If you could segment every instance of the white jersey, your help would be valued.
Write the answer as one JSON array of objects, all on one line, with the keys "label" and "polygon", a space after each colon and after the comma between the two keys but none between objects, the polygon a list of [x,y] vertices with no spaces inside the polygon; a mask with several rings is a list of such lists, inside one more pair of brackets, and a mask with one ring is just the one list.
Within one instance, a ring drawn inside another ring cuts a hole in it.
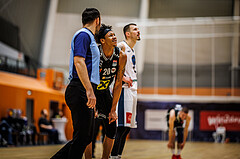
[{"label": "white jersey", "polygon": [[[123,74],[127,77],[130,77],[133,81],[133,86],[129,89],[136,90],[137,90],[137,72],[136,63],[135,50],[130,48],[126,42],[124,41],[119,43],[123,44],[125,47],[125,53],[127,56],[127,60],[125,68],[125,73]],[[126,84],[124,84],[123,87],[124,88],[128,87],[128,85]]]}]

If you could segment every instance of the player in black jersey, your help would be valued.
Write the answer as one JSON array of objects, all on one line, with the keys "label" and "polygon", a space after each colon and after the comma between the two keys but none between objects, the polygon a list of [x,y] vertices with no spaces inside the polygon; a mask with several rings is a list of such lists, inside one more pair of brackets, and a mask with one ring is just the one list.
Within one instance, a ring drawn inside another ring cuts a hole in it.
[{"label": "player in black jersey", "polygon": [[[167,118],[167,122],[169,129],[169,141],[167,146],[172,150],[172,159],[181,159],[180,153],[184,146],[185,145],[188,134],[188,129],[190,122],[191,118],[188,114],[188,108],[184,107],[180,107],[182,106],[178,104],[173,108],[168,110]],[[175,153],[175,130],[177,133],[177,148],[178,150],[176,155]],[[183,128],[183,125],[185,119],[186,121],[185,128]]]},{"label": "player in black jersey", "polygon": [[[99,45],[100,55],[100,63],[99,67],[100,75],[100,83],[97,88],[97,90],[95,94],[97,99],[96,105],[97,113],[98,118],[102,118],[103,122],[103,128],[105,129],[106,137],[104,138],[102,159],[108,159],[112,149],[116,132],[116,119],[117,121],[116,107],[121,93],[122,87],[122,80],[125,68],[127,57],[124,51],[125,48],[122,49],[122,52],[117,46],[117,39],[114,32],[110,29],[113,27],[102,24],[99,31],[98,35],[96,35],[96,42],[102,45]],[[112,93],[110,91],[109,87],[113,81],[115,77],[115,81]],[[86,151],[89,153],[92,151]]]}]

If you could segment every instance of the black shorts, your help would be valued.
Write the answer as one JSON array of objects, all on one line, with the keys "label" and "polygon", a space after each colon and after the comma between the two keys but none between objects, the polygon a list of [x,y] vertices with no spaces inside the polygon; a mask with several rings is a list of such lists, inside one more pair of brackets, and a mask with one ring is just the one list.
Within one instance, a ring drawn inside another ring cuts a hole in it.
[{"label": "black shorts", "polygon": [[100,90],[102,91],[96,90],[96,108],[99,114],[104,114],[106,117],[107,119],[111,110],[112,104],[112,96],[109,89],[105,90]]},{"label": "black shorts", "polygon": [[109,114],[111,110],[112,104],[112,96],[109,90],[109,89],[105,90],[100,90],[102,91],[97,90],[96,93],[97,102],[96,104],[96,108],[98,112],[99,116],[103,121],[103,126],[105,130],[106,134],[107,137],[113,139],[115,138],[116,130],[116,121],[109,124]]},{"label": "black shorts", "polygon": [[109,119],[108,118],[104,119],[103,117],[102,121],[103,119],[103,128],[105,131],[106,136],[111,139],[115,139],[116,131],[117,130],[116,127],[116,121],[115,121],[110,124],[109,123]]},{"label": "black shorts", "polygon": [[177,134],[177,139],[178,143],[183,143],[183,132],[184,128],[182,127],[178,127],[176,128]]}]

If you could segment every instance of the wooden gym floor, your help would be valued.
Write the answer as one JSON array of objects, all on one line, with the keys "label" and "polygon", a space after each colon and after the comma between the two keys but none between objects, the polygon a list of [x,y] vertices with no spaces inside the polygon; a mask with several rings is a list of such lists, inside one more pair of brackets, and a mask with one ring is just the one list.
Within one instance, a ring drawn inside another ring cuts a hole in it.
[{"label": "wooden gym floor", "polygon": [[[182,152],[182,158],[185,159],[240,159],[240,143],[229,143],[225,144],[217,143],[195,142],[187,142],[183,151]],[[171,159],[171,155],[170,150],[167,149],[167,141],[137,140],[133,140],[129,139],[126,143],[122,158],[125,159]],[[50,145],[46,146],[40,146],[22,147],[0,148],[0,158],[3,159],[49,159],[54,153],[60,149],[64,145]],[[100,159],[102,150],[102,146],[101,143],[97,143],[96,148],[96,159]]]}]

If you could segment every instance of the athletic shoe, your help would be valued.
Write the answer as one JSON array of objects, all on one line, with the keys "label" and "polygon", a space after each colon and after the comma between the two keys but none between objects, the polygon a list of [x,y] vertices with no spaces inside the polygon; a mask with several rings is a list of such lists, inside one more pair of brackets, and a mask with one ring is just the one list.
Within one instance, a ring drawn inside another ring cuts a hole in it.
[{"label": "athletic shoe", "polygon": [[176,155],[176,159],[182,159],[181,156],[182,155]]},{"label": "athletic shoe", "polygon": [[174,153],[172,156],[172,159],[177,159],[177,157]]}]

